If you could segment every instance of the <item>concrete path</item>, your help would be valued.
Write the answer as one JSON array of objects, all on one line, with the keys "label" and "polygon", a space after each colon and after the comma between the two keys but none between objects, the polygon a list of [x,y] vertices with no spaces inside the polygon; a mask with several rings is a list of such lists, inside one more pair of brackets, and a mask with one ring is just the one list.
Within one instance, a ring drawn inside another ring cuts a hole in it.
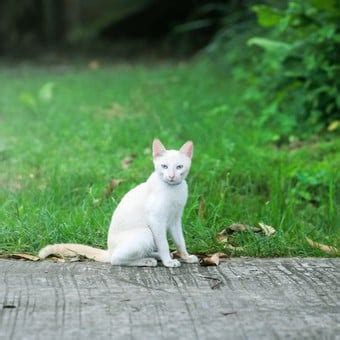
[{"label": "concrete path", "polygon": [[122,268],[94,262],[55,263],[50,261],[36,262],[27,262],[11,260],[0,260],[0,339],[144,339],[148,340],[157,339],[299,339],[340,339],[340,304],[339,279],[340,259],[244,259],[231,259],[217,267],[203,267],[196,265],[184,265],[180,268]]}]

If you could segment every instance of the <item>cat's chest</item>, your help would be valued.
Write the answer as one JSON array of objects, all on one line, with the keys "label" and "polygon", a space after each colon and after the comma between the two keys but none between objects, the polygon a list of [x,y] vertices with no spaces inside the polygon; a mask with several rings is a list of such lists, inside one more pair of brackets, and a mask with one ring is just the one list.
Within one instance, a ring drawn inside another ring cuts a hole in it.
[{"label": "cat's chest", "polygon": [[172,218],[176,218],[180,214],[181,214],[184,207],[186,203],[188,194],[186,185],[181,186],[166,188],[162,188],[154,192],[150,198],[149,207],[153,213],[155,213],[160,216],[167,219]]},{"label": "cat's chest", "polygon": [[162,198],[164,210],[168,212],[170,214],[175,214],[176,212],[180,212],[183,208],[186,202],[187,196],[185,193],[177,194],[177,195],[172,193],[168,195],[166,195]]},{"label": "cat's chest", "polygon": [[185,204],[187,199],[187,193],[185,189],[186,188],[180,187],[182,188],[172,188],[168,190],[161,191],[159,194],[158,198],[162,203],[163,209],[171,211],[182,208]]}]

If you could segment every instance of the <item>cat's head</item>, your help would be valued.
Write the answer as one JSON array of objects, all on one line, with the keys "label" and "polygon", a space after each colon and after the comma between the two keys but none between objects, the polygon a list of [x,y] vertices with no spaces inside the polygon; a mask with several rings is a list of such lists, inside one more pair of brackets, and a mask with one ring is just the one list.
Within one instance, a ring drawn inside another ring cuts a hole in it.
[{"label": "cat's head", "polygon": [[167,150],[161,142],[157,138],[153,142],[153,160],[156,172],[160,177],[163,181],[170,185],[178,185],[185,179],[189,172],[191,164],[191,160],[193,155],[193,143],[190,141],[186,142],[179,150]]}]

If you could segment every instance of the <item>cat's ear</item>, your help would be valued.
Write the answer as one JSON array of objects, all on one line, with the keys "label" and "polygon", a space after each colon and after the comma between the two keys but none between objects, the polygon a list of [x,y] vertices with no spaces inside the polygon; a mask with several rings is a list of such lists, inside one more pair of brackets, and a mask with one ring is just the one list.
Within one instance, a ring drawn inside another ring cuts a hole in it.
[{"label": "cat's ear", "polygon": [[166,152],[166,150],[164,146],[159,139],[155,139],[153,142],[153,147],[152,145],[153,153],[153,157],[155,158],[160,156]]},{"label": "cat's ear", "polygon": [[187,141],[180,149],[179,151],[184,154],[191,159],[193,155],[193,142],[191,141]]}]

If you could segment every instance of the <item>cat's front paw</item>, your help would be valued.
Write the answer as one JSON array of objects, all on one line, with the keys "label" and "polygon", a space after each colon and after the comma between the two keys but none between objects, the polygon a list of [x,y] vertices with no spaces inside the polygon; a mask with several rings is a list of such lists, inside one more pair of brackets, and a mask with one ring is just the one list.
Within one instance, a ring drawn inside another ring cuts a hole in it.
[{"label": "cat's front paw", "polygon": [[165,261],[164,260],[163,265],[166,267],[180,267],[181,265],[181,264],[178,260],[174,259],[171,260]]},{"label": "cat's front paw", "polygon": [[192,263],[190,264],[198,263],[199,261],[198,257],[195,255],[189,255],[185,257],[182,257],[182,261],[186,263]]}]

